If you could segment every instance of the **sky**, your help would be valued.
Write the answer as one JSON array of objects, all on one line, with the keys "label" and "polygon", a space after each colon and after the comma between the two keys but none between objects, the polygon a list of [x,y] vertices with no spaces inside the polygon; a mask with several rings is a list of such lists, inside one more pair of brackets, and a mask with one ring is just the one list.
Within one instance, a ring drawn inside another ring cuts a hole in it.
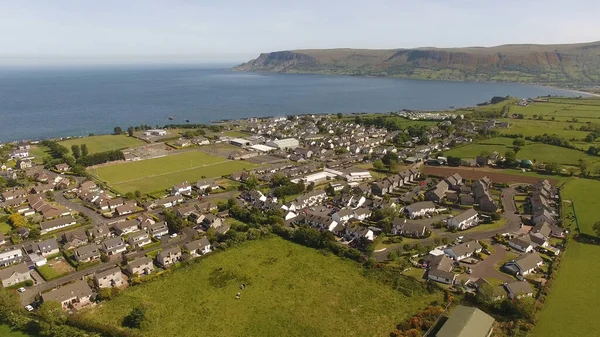
[{"label": "sky", "polygon": [[386,49],[432,46],[438,47],[489,46],[512,43],[574,43],[600,40],[600,0],[319,0],[228,0],[164,0],[50,0],[0,0],[0,64],[163,63],[239,63],[256,57],[262,52],[296,49],[339,48],[363,48]]}]

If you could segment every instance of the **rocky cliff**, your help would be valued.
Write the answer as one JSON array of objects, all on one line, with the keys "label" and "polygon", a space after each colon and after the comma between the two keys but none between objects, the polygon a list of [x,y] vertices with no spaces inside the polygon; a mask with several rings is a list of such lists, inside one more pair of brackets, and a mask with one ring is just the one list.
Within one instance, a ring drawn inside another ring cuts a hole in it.
[{"label": "rocky cliff", "polygon": [[255,59],[237,66],[233,70],[290,73],[308,73],[374,76],[446,80],[498,81],[555,84],[592,84],[600,82],[600,42],[559,45],[507,45],[485,48],[481,47],[441,49],[437,48],[429,48],[382,50],[336,49],[322,50],[298,50],[264,53]]}]

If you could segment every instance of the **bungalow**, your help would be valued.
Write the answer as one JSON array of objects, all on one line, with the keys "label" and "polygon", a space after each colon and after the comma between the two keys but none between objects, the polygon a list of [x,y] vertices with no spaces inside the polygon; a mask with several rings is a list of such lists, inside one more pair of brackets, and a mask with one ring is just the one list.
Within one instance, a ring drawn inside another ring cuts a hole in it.
[{"label": "bungalow", "polygon": [[209,241],[206,237],[202,237],[201,239],[190,242],[184,245],[184,248],[189,251],[191,256],[195,257],[206,254],[211,252],[211,245]]},{"label": "bungalow", "polygon": [[149,226],[154,224],[156,223],[154,219],[150,216],[146,214],[140,214],[136,219],[138,223],[139,228],[146,230]]},{"label": "bungalow", "polygon": [[44,257],[47,257],[56,254],[60,252],[58,243],[55,238],[51,238],[37,243],[39,253]]},{"label": "bungalow", "polygon": [[115,210],[118,216],[121,216],[133,213],[134,212],[137,210],[137,205],[135,201],[131,202],[129,202],[123,205],[116,207],[116,209]]},{"label": "bungalow", "polygon": [[202,179],[197,182],[195,186],[200,192],[204,193],[208,188],[213,189],[217,186],[215,182],[215,179]]},{"label": "bungalow", "polygon": [[132,246],[137,248],[142,247],[146,245],[151,243],[150,235],[146,231],[140,230],[141,231],[134,232],[129,234],[128,239],[128,243]]},{"label": "bungalow", "polygon": [[123,235],[127,234],[132,233],[138,230],[138,224],[136,220],[127,220],[115,224],[114,227],[115,232],[119,235]]},{"label": "bungalow", "polygon": [[427,279],[430,280],[446,284],[453,284],[457,276],[452,272],[453,266],[453,262],[450,258],[445,255],[440,255],[435,257],[428,265],[427,270]]},{"label": "bungalow", "polygon": [[493,327],[495,322],[494,318],[477,308],[458,305],[452,312],[452,313],[435,336],[438,337],[488,337],[492,335]]},{"label": "bungalow", "polygon": [[145,256],[136,259],[128,263],[127,267],[127,271],[130,276],[139,275],[137,276],[144,275],[148,275],[154,271],[154,265],[151,258]]},{"label": "bungalow", "polygon": [[519,299],[525,297],[533,297],[533,291],[530,285],[527,281],[515,281],[510,283],[505,283],[504,286],[507,292],[510,299]]},{"label": "bungalow", "polygon": [[149,234],[153,236],[154,237],[160,237],[169,233],[169,230],[166,222],[162,222],[156,223],[149,226],[148,227]]},{"label": "bungalow", "polygon": [[55,165],[56,170],[60,172],[67,172],[70,168],[70,166],[68,164],[63,163]]},{"label": "bungalow", "polygon": [[17,213],[21,214],[25,217],[32,216],[35,214],[35,211],[28,206],[24,205],[22,206],[21,206],[16,209]]},{"label": "bungalow", "polygon": [[94,281],[96,285],[100,288],[104,288],[119,287],[124,284],[123,276],[121,270],[118,266],[99,272],[94,273]]},{"label": "bungalow", "polygon": [[63,234],[62,239],[63,244],[64,242],[64,249],[68,249],[67,250],[84,245],[88,243],[88,237],[83,229],[78,229],[73,231],[69,232]]},{"label": "bungalow", "polygon": [[223,223],[223,220],[213,214],[209,213],[210,214],[206,214],[203,223],[207,229],[210,228],[216,228],[220,227]]},{"label": "bungalow", "polygon": [[164,250],[156,256],[157,263],[161,266],[161,267],[166,268],[177,262],[177,261],[181,260],[182,254],[181,249],[177,246],[172,248]]},{"label": "bungalow", "polygon": [[109,236],[110,236],[110,230],[108,225],[104,224],[101,224],[87,230],[88,235],[93,239],[96,240],[101,240]]},{"label": "bungalow", "polygon": [[524,276],[534,271],[534,269],[542,265],[544,260],[540,257],[537,253],[533,252],[522,255],[514,260],[509,261],[504,265],[505,269],[506,269],[514,274]]},{"label": "bungalow", "polygon": [[508,241],[508,245],[513,248],[521,252],[527,253],[532,252],[534,248],[531,241],[529,237],[524,235],[525,236],[516,237]]},{"label": "bungalow", "polygon": [[187,181],[182,183],[181,183],[174,186],[171,193],[175,196],[178,195],[187,195],[191,194],[192,188],[191,183],[190,185]]},{"label": "bungalow", "polygon": [[27,196],[27,191],[21,188],[17,189],[11,190],[4,192],[1,194],[3,202],[4,201],[6,201],[18,198],[23,198]]},{"label": "bungalow", "polygon": [[116,238],[108,239],[102,242],[101,248],[104,253],[110,256],[111,255],[115,255],[124,252],[126,249],[126,245],[122,237],[114,237]]},{"label": "bungalow", "polygon": [[74,305],[84,306],[90,303],[90,297],[92,296],[93,292],[87,282],[79,280],[75,282],[42,294],[42,298],[43,302],[55,301],[61,303],[62,308],[66,309]]},{"label": "bungalow", "polygon": [[409,218],[413,219],[416,217],[423,216],[429,213],[434,213],[436,210],[435,205],[433,202],[429,201],[424,201],[422,202],[418,202],[404,207],[404,211],[408,216]]},{"label": "bungalow", "polygon": [[77,222],[74,217],[70,216],[64,216],[66,217],[61,217],[56,219],[43,222],[40,225],[40,233],[43,234],[66,227],[75,225]]},{"label": "bungalow", "polygon": [[4,267],[20,262],[23,258],[23,254],[22,250],[17,248],[13,248],[0,253],[0,267]]},{"label": "bungalow", "polygon": [[176,196],[171,196],[160,199],[156,201],[156,205],[160,207],[169,208],[182,202],[183,202],[184,198],[180,195],[174,195]]},{"label": "bungalow", "polygon": [[464,230],[473,227],[477,225],[479,221],[478,217],[478,213],[473,209],[469,209],[453,217],[447,221],[448,228],[460,230]]},{"label": "bungalow", "polygon": [[100,252],[97,244],[93,243],[88,245],[77,248],[74,253],[74,257],[77,262],[82,263],[90,262],[96,260],[100,258]]},{"label": "bungalow", "polygon": [[9,287],[28,280],[32,280],[30,273],[29,266],[25,263],[22,263],[0,270],[0,279],[3,287]]},{"label": "bungalow", "polygon": [[461,194],[459,197],[459,204],[462,206],[473,206],[473,205],[475,202],[474,197],[468,194]]},{"label": "bungalow", "polygon": [[473,254],[481,252],[482,246],[476,241],[468,241],[448,248],[444,250],[444,253],[456,261],[460,261],[461,260],[472,256]]},{"label": "bungalow", "polygon": [[391,233],[395,235],[400,235],[408,237],[421,238],[425,237],[427,233],[427,224],[409,223],[405,219],[397,218],[393,220]]},{"label": "bungalow", "polygon": [[80,184],[80,188],[81,190],[93,192],[98,190],[98,187],[95,182],[91,181],[85,181]]}]

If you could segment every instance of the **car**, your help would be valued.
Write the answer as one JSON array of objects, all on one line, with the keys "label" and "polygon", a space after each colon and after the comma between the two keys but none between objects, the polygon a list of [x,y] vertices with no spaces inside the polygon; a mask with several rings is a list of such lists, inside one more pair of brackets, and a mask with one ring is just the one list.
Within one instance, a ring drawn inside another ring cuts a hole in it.
[{"label": "car", "polygon": [[34,310],[33,306],[29,305],[26,305],[25,307],[25,311],[26,309],[29,313],[30,312]]},{"label": "car", "polygon": [[519,211],[517,210],[513,213],[515,214],[519,214]]},{"label": "car", "polygon": [[20,293],[26,292],[25,291],[27,290],[23,287],[21,287],[16,290]]},{"label": "car", "polygon": [[464,238],[464,236],[461,236],[457,237],[457,239],[462,241]]},{"label": "car", "polygon": [[482,250],[483,252],[484,253],[488,255],[491,255],[491,252],[487,249],[484,249]]},{"label": "car", "polygon": [[170,238],[175,238],[179,235],[176,233],[174,233],[170,235]]}]

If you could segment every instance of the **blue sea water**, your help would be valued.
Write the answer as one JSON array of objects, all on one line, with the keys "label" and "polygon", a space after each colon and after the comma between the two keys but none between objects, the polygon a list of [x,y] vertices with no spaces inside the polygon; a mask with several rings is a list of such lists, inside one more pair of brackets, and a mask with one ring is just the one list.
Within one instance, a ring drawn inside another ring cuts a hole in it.
[{"label": "blue sea water", "polygon": [[[162,125],[170,123],[204,123],[217,120],[259,116],[274,116],[305,113],[368,112],[386,112],[404,109],[419,109],[428,110],[470,106],[488,100],[492,97],[509,95],[524,98],[545,95],[579,95],[565,90],[520,84],[453,82],[315,75],[238,73],[225,68],[215,69],[191,66],[113,67],[95,68],[47,69],[0,69],[0,141],[87,135],[91,133],[110,133],[116,125],[124,129],[131,125]],[[168,120],[169,115],[176,118],[172,121]]]}]

